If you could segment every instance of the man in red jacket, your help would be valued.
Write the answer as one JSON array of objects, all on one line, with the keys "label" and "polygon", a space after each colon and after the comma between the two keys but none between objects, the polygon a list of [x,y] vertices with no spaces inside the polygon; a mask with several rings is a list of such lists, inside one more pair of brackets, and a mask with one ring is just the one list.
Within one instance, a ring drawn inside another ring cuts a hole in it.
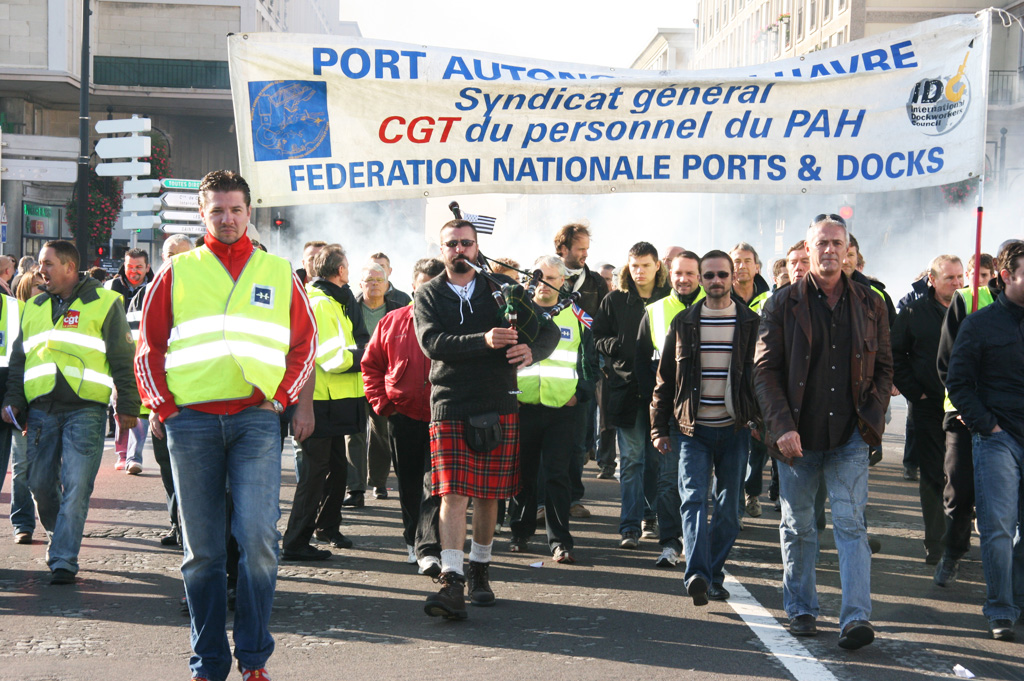
[{"label": "man in red jacket", "polygon": [[[317,349],[316,324],[305,292],[286,261],[258,250],[245,233],[251,214],[249,187],[243,178],[231,171],[213,171],[204,177],[199,188],[199,211],[207,229],[202,247],[175,257],[150,283],[143,307],[134,370],[144,404],[152,410],[151,427],[158,438],[166,433],[185,551],[182,572],[191,619],[192,678],[220,681],[230,675],[232,653],[226,633],[227,588],[226,567],[226,486],[232,497],[231,533],[241,549],[233,638],[242,681],[267,678],[265,667],[275,645],[268,628],[276,582],[281,461],[280,413],[297,400],[304,385],[311,377]],[[308,437],[296,426],[296,440]]]},{"label": "man in red jacket", "polygon": [[[399,485],[399,496],[409,563],[418,562],[420,573],[435,577],[441,573],[440,552],[441,548],[438,529],[440,498],[431,494],[431,477],[429,423],[431,419],[429,374],[431,361],[423,353],[416,338],[411,304],[390,312],[379,322],[365,350],[361,365],[366,396],[376,415],[387,417],[394,466]],[[444,264],[436,258],[423,258],[414,265],[413,291],[445,270]]]}]

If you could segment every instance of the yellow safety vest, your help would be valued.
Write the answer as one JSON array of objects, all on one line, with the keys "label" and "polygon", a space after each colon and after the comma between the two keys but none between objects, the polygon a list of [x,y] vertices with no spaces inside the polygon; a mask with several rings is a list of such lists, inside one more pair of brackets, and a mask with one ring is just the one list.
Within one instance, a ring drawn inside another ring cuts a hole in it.
[{"label": "yellow safety vest", "polygon": [[771,291],[764,291],[752,299],[748,305],[749,309],[759,314],[764,304],[771,295]]},{"label": "yellow safety vest", "polygon": [[[994,301],[991,291],[987,285],[979,287],[978,306],[979,310],[989,305]],[[966,312],[968,315],[972,313],[973,291],[973,287],[965,287],[958,290],[965,303]],[[945,391],[944,408],[944,412],[954,412],[958,411],[951,401],[948,391]]]},{"label": "yellow safety vest", "polygon": [[[81,399],[105,404],[109,403],[114,385],[106,353],[106,344],[102,334],[102,326],[112,306],[122,304],[120,294],[100,288],[96,288],[97,299],[85,304],[81,299],[75,300],[65,314],[54,323],[52,319],[52,298],[40,301],[38,296],[25,306],[21,322],[25,357],[24,392],[28,403],[52,392],[56,385],[56,375],[59,370],[70,386]],[[5,312],[10,302],[5,300]]]},{"label": "yellow safety vest", "polygon": [[178,255],[172,261],[172,325],[165,360],[167,384],[178,406],[201,403],[242,399],[252,396],[254,386],[269,400],[276,394],[285,373],[287,353],[290,347],[290,310],[292,294],[292,275],[288,261],[255,249],[236,282],[211,249],[201,248]]},{"label": "yellow safety vest", "polygon": [[[674,292],[665,297],[647,305],[646,310],[650,326],[652,344],[654,348],[653,360],[660,360],[662,344],[668,333],[671,323],[678,314],[687,308],[686,304],[680,301]],[[704,288],[700,287],[699,292],[693,302],[694,304],[706,296]]]},{"label": "yellow safety vest", "polygon": [[11,296],[2,295],[2,310],[0,310],[0,368],[7,368],[9,364],[10,351],[20,332],[20,320],[22,309],[21,301]]},{"label": "yellow safety vest", "polygon": [[579,348],[582,341],[583,326],[570,307],[561,312],[553,318],[561,333],[560,341],[550,356],[523,369],[517,373],[518,388],[521,392],[517,401],[526,404],[539,404],[555,408],[563,407],[575,395],[578,379],[576,368]]},{"label": "yellow safety vest", "polygon": [[348,371],[353,365],[353,350],[358,349],[355,342],[352,323],[346,312],[345,306],[312,284],[307,284],[306,289],[315,317],[319,339],[316,360],[314,400],[334,400],[361,397],[365,394],[362,373]]}]

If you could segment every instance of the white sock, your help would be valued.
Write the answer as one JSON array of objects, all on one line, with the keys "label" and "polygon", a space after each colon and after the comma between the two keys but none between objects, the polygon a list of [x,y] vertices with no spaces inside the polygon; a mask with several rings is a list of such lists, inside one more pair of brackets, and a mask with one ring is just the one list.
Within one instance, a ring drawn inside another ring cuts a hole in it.
[{"label": "white sock", "polygon": [[491,556],[493,543],[485,545],[482,545],[472,540],[471,545],[471,551],[469,555],[469,560],[473,562],[484,563],[489,563],[491,560]]},{"label": "white sock", "polygon": [[442,549],[441,556],[442,572],[454,572],[460,575],[463,575],[464,552],[459,550],[451,549]]}]

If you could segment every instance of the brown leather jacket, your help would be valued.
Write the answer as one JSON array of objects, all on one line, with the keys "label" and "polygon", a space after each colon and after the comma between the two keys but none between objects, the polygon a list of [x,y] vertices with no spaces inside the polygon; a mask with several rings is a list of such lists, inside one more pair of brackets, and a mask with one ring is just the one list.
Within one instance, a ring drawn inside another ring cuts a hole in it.
[{"label": "brown leather jacket", "polygon": [[[701,377],[700,314],[706,300],[702,300],[676,315],[669,327],[657,372],[657,380],[651,407],[652,439],[670,435],[670,425],[673,419],[682,434],[693,436],[700,399]],[[754,348],[758,333],[759,316],[741,303],[737,303],[737,323],[732,346],[732,360],[729,371],[730,399],[737,429],[753,423],[757,428],[760,423],[760,415],[753,387],[753,368]]]},{"label": "brown leather jacket", "polygon": [[[767,431],[767,445],[772,456],[780,457],[774,442],[782,435],[798,429],[810,361],[811,331],[810,311],[806,278],[779,290],[764,305],[755,357],[755,388]],[[841,274],[849,293],[852,340],[850,363],[852,394],[860,432],[867,445],[879,445],[884,431],[886,409],[890,400],[893,372],[887,311],[883,299],[868,287],[850,280]]]}]

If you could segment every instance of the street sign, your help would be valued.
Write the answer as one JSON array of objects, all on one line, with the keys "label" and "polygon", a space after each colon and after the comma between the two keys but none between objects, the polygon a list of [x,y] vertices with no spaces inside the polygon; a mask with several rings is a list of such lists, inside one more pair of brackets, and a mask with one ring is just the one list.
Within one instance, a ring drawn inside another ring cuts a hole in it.
[{"label": "street sign", "polygon": [[146,175],[150,173],[150,163],[137,161],[125,162],[106,163],[98,164],[95,168],[97,175],[105,177],[116,176],[122,176],[133,177],[142,175]]},{"label": "street sign", "polygon": [[115,119],[98,121],[95,126],[96,132],[100,134],[111,134],[132,133],[149,132],[151,129],[151,120],[147,118],[140,118],[135,115],[130,119]]},{"label": "street sign", "polygon": [[156,215],[130,215],[122,217],[122,227],[127,230],[146,229],[150,229],[160,227],[160,218]]},{"label": "street sign", "polygon": [[170,178],[163,178],[161,182],[162,187],[166,189],[199,191],[201,181],[197,180]]},{"label": "street sign", "polygon": [[199,206],[199,198],[198,193],[180,193],[164,192],[160,198],[164,205],[170,208],[189,208],[197,210]]},{"label": "street sign", "polygon": [[182,224],[166,223],[161,226],[162,231],[168,234],[185,234],[196,235],[205,234],[207,231],[205,226],[200,224]]},{"label": "street sign", "polygon": [[37,135],[5,134],[3,138],[3,155],[8,156],[25,156],[76,161],[79,154],[80,142],[76,137],[58,137]]},{"label": "street sign", "polygon": [[0,243],[7,243],[7,230],[8,224],[5,203],[0,203]]},{"label": "street sign", "polygon": [[158,212],[161,208],[161,204],[159,198],[155,197],[141,197],[139,198],[124,198],[122,205],[122,211],[126,213],[139,212]]},{"label": "street sign", "polygon": [[156,179],[146,179],[144,180],[126,180],[123,184],[123,192],[126,194],[153,194],[160,191],[160,181]]},{"label": "street sign", "polygon": [[189,222],[196,223],[201,223],[202,221],[198,212],[165,210],[160,212],[160,217],[165,221]]},{"label": "street sign", "polygon": [[151,156],[152,139],[148,136],[130,136],[126,137],[105,138],[98,141],[95,148],[97,155],[103,159],[126,158],[142,158]]},{"label": "street sign", "polygon": [[0,177],[6,181],[27,181],[65,183],[75,183],[77,176],[77,163],[70,161],[51,161],[9,158],[5,156],[0,164]]}]

